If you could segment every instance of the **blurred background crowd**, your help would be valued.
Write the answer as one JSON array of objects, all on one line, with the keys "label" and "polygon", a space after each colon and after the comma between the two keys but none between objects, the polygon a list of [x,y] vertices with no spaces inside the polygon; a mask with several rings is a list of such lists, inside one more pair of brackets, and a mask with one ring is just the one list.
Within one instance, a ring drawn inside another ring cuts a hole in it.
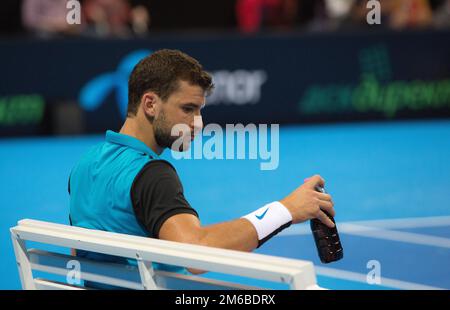
[{"label": "blurred background crowd", "polygon": [[[81,25],[70,25],[66,22],[67,0],[2,0],[0,12],[0,35],[5,36],[18,36],[29,35],[43,37],[66,36],[126,37],[146,36],[153,33],[173,31],[238,31],[242,33],[257,33],[263,31],[278,31],[295,30],[308,32],[312,31],[359,30],[369,26],[366,21],[367,9],[365,0],[193,0],[188,1],[170,0],[81,0],[82,20]],[[381,26],[397,30],[408,28],[441,28],[450,27],[450,0],[381,0]]]}]

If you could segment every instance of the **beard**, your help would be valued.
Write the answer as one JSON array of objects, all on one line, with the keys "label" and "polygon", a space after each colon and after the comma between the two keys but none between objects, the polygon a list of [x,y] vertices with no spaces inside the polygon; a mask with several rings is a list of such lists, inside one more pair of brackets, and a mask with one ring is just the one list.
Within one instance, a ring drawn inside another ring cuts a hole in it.
[{"label": "beard", "polygon": [[[190,132],[187,136],[182,134],[180,136],[176,136],[172,135],[172,126],[168,121],[166,115],[163,110],[162,110],[158,117],[153,119],[152,121],[156,143],[163,148],[169,148],[175,151],[183,152],[189,148],[190,144]],[[176,141],[182,138],[182,143],[176,142]]]}]

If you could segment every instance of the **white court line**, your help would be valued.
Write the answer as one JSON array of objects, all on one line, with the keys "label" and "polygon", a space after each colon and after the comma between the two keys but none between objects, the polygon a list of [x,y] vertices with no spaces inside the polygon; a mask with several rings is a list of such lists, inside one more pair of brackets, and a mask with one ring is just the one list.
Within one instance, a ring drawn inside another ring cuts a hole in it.
[{"label": "white court line", "polygon": [[376,227],[381,228],[392,228],[397,229],[412,228],[431,227],[450,226],[450,216],[438,216],[436,217],[426,217],[410,218],[390,219],[376,220],[364,221],[360,221],[350,222],[350,224],[354,224],[364,226]]},{"label": "white court line", "polygon": [[[338,229],[340,233],[379,239],[403,242],[422,245],[447,248],[450,248],[450,239],[448,238],[433,236],[428,235],[384,229],[382,228],[404,228],[427,227],[450,226],[450,216],[444,216],[442,217],[435,217],[413,218],[381,220],[367,221],[361,221],[338,223]],[[289,229],[280,233],[280,236],[305,235],[312,234],[308,224],[302,224],[300,225],[294,225]]]},{"label": "white court line", "polygon": [[[315,270],[317,274],[324,276],[340,279],[353,281],[367,284],[367,275],[360,273],[353,272],[347,271],[326,267],[315,266]],[[389,278],[381,277],[381,282],[380,286],[406,290],[445,290],[442,288],[436,287],[398,280]]]},{"label": "white court line", "polygon": [[349,224],[346,224],[339,227],[339,231],[347,234],[366,237],[380,239],[403,242],[407,243],[438,247],[446,248],[450,248],[450,239],[441,237],[406,232],[375,228]]},{"label": "white court line", "polygon": [[[433,227],[450,226],[450,216],[440,216],[436,217],[427,217],[405,218],[389,219],[377,220],[361,221],[357,221],[338,223],[339,230],[341,230],[341,226],[345,226],[347,224],[370,227],[403,229],[406,228],[412,228]],[[310,234],[310,229],[308,223],[303,223],[305,224],[293,225],[288,229],[280,233],[280,235],[287,235]]]}]

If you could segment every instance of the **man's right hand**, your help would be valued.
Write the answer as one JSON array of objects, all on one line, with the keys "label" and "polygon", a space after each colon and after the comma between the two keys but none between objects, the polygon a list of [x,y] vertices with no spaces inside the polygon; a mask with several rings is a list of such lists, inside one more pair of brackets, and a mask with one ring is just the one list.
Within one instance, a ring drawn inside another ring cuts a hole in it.
[{"label": "man's right hand", "polygon": [[324,188],[325,182],[318,174],[306,180],[304,184],[300,186],[285,198],[279,201],[290,211],[292,218],[292,223],[294,224],[317,218],[323,223],[329,227],[334,227],[334,224],[322,210],[326,211],[329,214],[334,217],[335,216],[334,205],[332,198],[329,194],[320,193],[314,189],[318,185]]}]

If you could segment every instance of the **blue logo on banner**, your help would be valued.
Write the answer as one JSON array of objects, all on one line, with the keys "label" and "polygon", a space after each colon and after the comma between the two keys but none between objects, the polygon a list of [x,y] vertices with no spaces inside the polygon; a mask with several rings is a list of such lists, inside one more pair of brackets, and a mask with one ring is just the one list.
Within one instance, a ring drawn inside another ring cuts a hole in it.
[{"label": "blue logo on banner", "polygon": [[106,99],[110,93],[114,90],[116,91],[116,99],[121,115],[126,118],[128,99],[128,79],[134,67],[138,62],[153,52],[149,50],[138,50],[126,55],[119,64],[116,71],[102,74],[94,78],[85,85],[81,90],[79,96],[79,101],[82,108],[88,111],[96,110]]}]

